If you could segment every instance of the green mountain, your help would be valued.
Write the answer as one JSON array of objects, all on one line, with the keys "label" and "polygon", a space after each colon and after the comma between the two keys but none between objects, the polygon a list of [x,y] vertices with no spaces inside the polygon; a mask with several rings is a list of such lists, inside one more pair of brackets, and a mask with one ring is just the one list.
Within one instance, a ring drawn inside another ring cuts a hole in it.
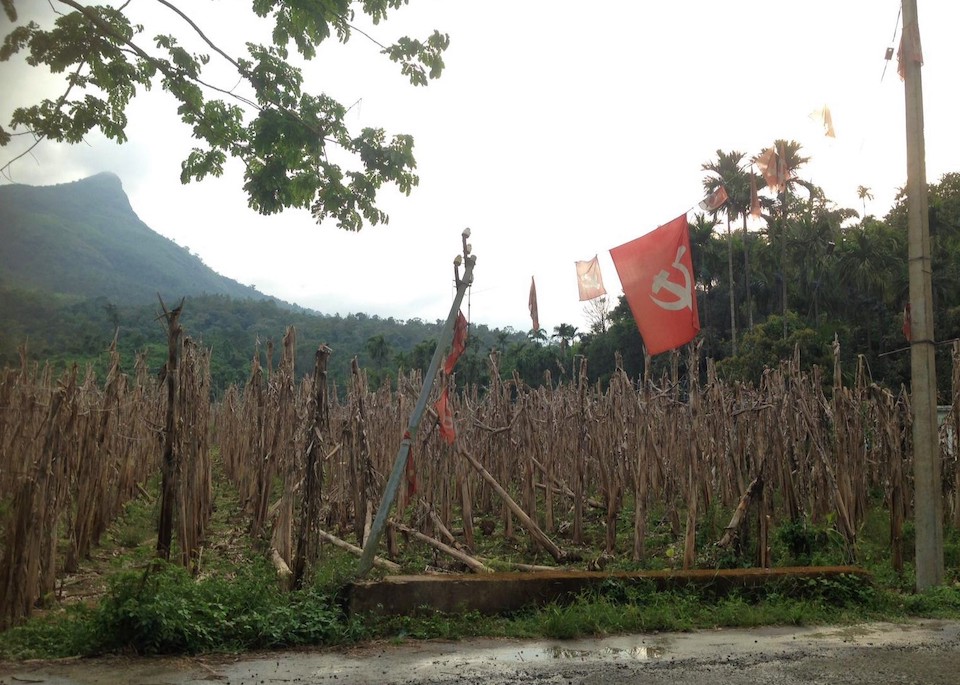
[{"label": "green mountain", "polygon": [[38,187],[19,184],[0,186],[0,285],[25,290],[36,290],[80,299],[104,297],[116,304],[155,303],[158,292],[167,302],[177,302],[180,297],[206,294],[227,296],[239,299],[268,299],[262,293],[216,273],[190,252],[152,230],[136,216],[116,174],[102,173],[73,183]]},{"label": "green mountain", "polygon": [[[106,368],[107,350],[115,338],[126,370],[131,370],[136,354],[143,353],[151,369],[158,370],[166,359],[166,330],[159,316],[158,292],[171,308],[185,298],[181,321],[185,334],[210,349],[214,392],[218,393],[248,377],[252,358],[259,353],[263,367],[279,363],[279,343],[289,325],[297,331],[296,373],[300,375],[312,372],[314,352],[321,343],[333,348],[328,377],[342,393],[351,379],[351,360],[356,356],[374,386],[396,375],[399,369],[427,369],[442,323],[377,317],[359,313],[344,317],[319,314],[275,299],[214,272],[188,251],[154,232],[135,215],[116,175],[101,174],[73,183],[43,187],[0,185],[0,322],[0,367],[19,364],[22,352],[31,361],[52,363],[56,368],[91,362],[100,373]],[[471,326],[469,346],[457,373],[463,381],[476,382],[485,373],[488,350],[523,341],[523,333],[493,331],[482,324]]]}]

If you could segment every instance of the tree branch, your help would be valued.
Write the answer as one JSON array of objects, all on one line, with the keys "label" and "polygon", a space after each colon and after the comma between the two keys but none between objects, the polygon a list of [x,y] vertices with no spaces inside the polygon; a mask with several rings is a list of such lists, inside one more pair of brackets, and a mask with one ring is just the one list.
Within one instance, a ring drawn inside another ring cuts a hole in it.
[{"label": "tree branch", "polygon": [[[46,134],[40,134],[33,143],[25,150],[11,159],[0,168],[0,173],[11,182],[14,182],[9,173],[10,167],[18,160],[31,153],[46,138]],[[63,105],[75,84],[75,79],[69,79],[67,88],[57,101],[55,110],[59,110]],[[78,76],[80,72],[86,65],[86,60],[81,60],[73,74],[74,77]]]},{"label": "tree branch", "polygon": [[111,37],[129,47],[136,55],[152,64],[165,75],[171,78],[184,77],[200,85],[233,98],[259,111],[263,107],[248,99],[181,72],[174,71],[168,62],[152,56],[130,40],[114,31],[112,27],[101,19],[98,15],[89,8],[79,4],[76,0],[58,0],[56,1],[73,8],[79,12],[98,29],[105,35]]},{"label": "tree branch", "polygon": [[178,15],[189,24],[204,42],[212,49],[219,54],[239,71],[242,73],[239,63],[222,50],[210,40],[192,19],[191,19],[178,8],[166,0],[155,0],[159,3],[167,7]]}]

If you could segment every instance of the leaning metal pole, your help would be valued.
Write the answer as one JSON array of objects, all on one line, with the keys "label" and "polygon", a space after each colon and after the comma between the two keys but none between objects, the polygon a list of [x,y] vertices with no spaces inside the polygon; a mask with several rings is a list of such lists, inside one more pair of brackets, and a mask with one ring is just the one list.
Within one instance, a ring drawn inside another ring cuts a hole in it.
[{"label": "leaning metal pole", "polygon": [[[474,267],[477,259],[471,253],[471,246],[466,242],[470,235],[470,229],[466,228],[462,234],[463,256],[458,255],[454,262],[456,294],[447,319],[443,327],[429,367],[425,376],[418,401],[410,417],[407,430],[400,444],[397,455],[375,518],[368,537],[364,545],[357,571],[357,578],[363,578],[371,569],[379,542],[386,524],[386,520],[397,493],[409,454],[411,445],[414,440],[434,382],[440,363],[451,340],[454,327],[466,289],[472,284]],[[466,263],[462,279],[459,272],[460,263]]]},{"label": "leaning metal pole", "polygon": [[916,570],[916,588],[922,590],[944,583],[944,569],[941,476],[937,415],[937,384],[935,368],[934,316],[932,303],[931,268],[927,190],[925,171],[925,151],[919,31],[916,0],[902,0],[903,21],[900,58],[904,71],[907,167],[908,247],[911,347],[911,405],[913,413],[913,449],[915,492]]}]

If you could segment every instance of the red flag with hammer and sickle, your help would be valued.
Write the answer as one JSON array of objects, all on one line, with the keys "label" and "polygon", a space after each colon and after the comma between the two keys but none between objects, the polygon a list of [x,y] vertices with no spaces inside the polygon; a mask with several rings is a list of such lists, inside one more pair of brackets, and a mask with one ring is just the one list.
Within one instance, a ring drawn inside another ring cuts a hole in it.
[{"label": "red flag with hammer and sickle", "polygon": [[673,349],[691,341],[700,329],[687,219],[685,214],[641,237],[609,250],[621,282],[624,293],[648,352],[652,355]]}]

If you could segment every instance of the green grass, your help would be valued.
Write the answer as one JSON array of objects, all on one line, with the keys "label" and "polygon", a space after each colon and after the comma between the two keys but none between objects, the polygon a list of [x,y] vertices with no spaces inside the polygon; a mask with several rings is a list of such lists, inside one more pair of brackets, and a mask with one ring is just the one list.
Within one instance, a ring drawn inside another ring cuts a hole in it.
[{"label": "green grass", "polygon": [[[897,621],[912,617],[960,620],[960,588],[951,585],[915,595],[877,586],[853,575],[827,579],[786,580],[760,588],[720,595],[708,589],[657,591],[651,583],[611,580],[569,602],[531,608],[507,616],[445,615],[424,610],[412,616],[347,616],[330,577],[319,577],[317,583],[301,591],[282,592],[274,581],[272,569],[263,562],[252,562],[229,579],[216,576],[197,581],[177,566],[156,562],[137,572],[124,571],[113,577],[108,593],[96,607],[75,606],[66,611],[38,618],[0,634],[0,658],[16,659],[121,653],[143,654],[228,652],[307,645],[335,645],[367,640],[458,639],[481,636],[525,638],[546,637],[559,639],[630,632],[681,631],[733,626],[846,624],[875,620]],[[336,564],[346,568],[348,562],[341,558]]]}]

